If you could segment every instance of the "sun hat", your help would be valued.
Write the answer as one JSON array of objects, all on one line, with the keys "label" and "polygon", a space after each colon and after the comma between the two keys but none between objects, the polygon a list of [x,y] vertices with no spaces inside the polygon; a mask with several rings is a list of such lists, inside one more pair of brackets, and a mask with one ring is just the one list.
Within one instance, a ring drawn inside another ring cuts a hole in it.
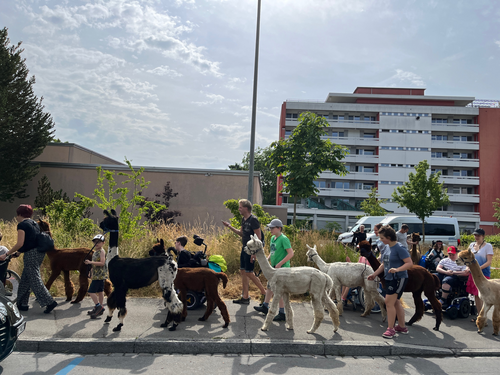
[{"label": "sun hat", "polygon": [[449,253],[456,254],[457,252],[457,250],[455,246],[450,246],[447,248],[447,252]]},{"label": "sun hat", "polygon": [[105,242],[105,238],[104,235],[100,234],[97,234],[93,239],[92,241],[99,240],[97,241]]},{"label": "sun hat", "polygon": [[475,230],[473,234],[476,235],[485,236],[485,231],[483,229],[479,228]]},{"label": "sun hat", "polygon": [[266,226],[270,228],[278,227],[282,228],[283,226],[283,224],[281,220],[277,219],[274,219]]}]

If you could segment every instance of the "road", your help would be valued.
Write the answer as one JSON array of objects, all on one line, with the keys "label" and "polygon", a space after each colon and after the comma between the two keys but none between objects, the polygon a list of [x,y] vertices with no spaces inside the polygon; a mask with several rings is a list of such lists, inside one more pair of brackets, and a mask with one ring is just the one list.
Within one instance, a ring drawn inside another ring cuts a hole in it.
[{"label": "road", "polygon": [[15,352],[0,364],[0,374],[9,375],[47,374],[54,375],[80,375],[99,374],[112,375],[135,374],[172,374],[179,375],[188,374],[192,375],[233,374],[276,374],[301,375],[330,374],[337,369],[347,374],[367,374],[374,375],[391,373],[402,374],[498,374],[498,357],[455,357],[433,358],[391,357],[332,357],[304,355],[183,355],[170,354],[166,355],[138,354],[106,354],[85,356],[44,353]]}]

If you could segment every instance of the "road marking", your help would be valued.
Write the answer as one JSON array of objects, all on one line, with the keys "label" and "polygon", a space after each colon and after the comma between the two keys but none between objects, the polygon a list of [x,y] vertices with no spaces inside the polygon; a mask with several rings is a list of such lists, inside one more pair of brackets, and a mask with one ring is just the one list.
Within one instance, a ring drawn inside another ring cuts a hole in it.
[{"label": "road marking", "polygon": [[70,364],[57,373],[56,375],[65,375],[67,374],[82,361],[83,361],[84,357],[80,357],[82,358],[77,358],[73,360]]}]

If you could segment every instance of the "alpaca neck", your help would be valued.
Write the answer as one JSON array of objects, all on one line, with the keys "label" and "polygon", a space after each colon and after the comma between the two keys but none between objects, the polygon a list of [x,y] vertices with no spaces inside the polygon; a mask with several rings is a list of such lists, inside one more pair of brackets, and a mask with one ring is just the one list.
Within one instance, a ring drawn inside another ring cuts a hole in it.
[{"label": "alpaca neck", "polygon": [[327,269],[328,271],[329,265],[316,253],[312,258],[313,262],[314,261],[321,271],[326,273]]},{"label": "alpaca neck", "polygon": [[263,248],[256,253],[255,254],[259,263],[260,268],[261,268],[264,275],[268,281],[271,280],[274,275],[276,271],[270,264],[267,259],[264,253]]},{"label": "alpaca neck", "polygon": [[374,252],[370,252],[367,257],[366,257],[370,264],[370,266],[374,269],[372,270],[376,270],[380,267],[380,263],[373,253]]},{"label": "alpaca neck", "polygon": [[471,273],[475,284],[478,289],[487,283],[487,280],[482,271],[479,264],[475,259],[472,263],[468,264]]}]

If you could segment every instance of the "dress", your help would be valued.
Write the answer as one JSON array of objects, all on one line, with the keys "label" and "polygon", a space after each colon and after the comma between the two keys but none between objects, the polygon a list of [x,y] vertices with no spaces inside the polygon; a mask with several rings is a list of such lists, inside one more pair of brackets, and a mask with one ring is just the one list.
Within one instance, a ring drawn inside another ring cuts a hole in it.
[{"label": "dress", "polygon": [[[291,244],[288,238],[283,234],[278,237],[272,236],[270,244],[270,262],[272,267],[274,267],[288,255],[286,249],[291,248]],[[280,267],[290,267],[290,259],[285,263]]]},{"label": "dress", "polygon": [[40,267],[46,254],[44,253],[38,252],[35,247],[36,239],[36,228],[39,225],[31,219],[27,219],[18,224],[17,229],[25,231],[25,240],[22,247],[17,251],[24,253],[23,259],[24,267],[18,290],[18,306],[28,306],[30,291],[31,289],[39,303],[42,307],[49,306],[55,301],[46,288],[42,280],[40,272]]},{"label": "dress", "polygon": [[[469,248],[474,255],[476,260],[480,266],[487,262],[487,255],[494,255],[492,244],[484,242],[480,249],[476,252],[474,248],[476,241],[470,244]],[[472,275],[470,273],[467,283],[466,291],[471,294],[477,296],[479,292],[475,284]],[[484,276],[488,279],[490,279],[490,265],[482,270]]]}]

